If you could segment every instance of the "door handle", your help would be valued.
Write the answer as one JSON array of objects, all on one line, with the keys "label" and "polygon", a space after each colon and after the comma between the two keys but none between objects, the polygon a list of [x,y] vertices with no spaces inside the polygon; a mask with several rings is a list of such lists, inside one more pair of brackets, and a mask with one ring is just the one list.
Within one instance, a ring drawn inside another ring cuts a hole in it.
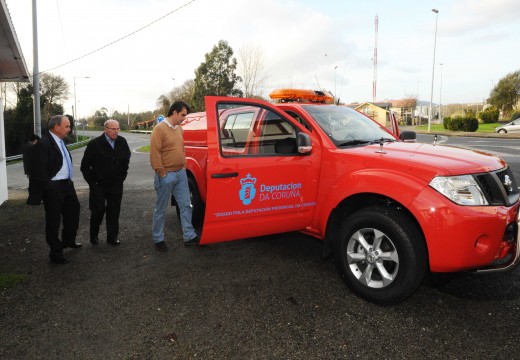
[{"label": "door handle", "polygon": [[211,178],[231,178],[236,177],[238,176],[238,172],[232,172],[230,173],[219,173],[213,174],[212,173]]}]

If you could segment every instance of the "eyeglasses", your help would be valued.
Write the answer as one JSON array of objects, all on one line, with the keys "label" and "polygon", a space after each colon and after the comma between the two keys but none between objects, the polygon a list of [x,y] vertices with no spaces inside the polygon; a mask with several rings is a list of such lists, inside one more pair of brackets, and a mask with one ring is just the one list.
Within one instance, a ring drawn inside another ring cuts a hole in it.
[{"label": "eyeglasses", "polygon": [[108,129],[114,131],[120,131],[120,128],[113,128],[105,127]]}]

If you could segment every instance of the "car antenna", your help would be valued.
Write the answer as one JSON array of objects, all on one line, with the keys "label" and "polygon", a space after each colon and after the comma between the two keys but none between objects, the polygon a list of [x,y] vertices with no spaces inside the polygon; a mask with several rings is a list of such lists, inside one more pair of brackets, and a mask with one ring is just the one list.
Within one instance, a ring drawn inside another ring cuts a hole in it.
[{"label": "car antenna", "polygon": [[318,90],[322,91],[321,90],[321,87],[316,74],[315,73],[316,82],[317,80]]}]

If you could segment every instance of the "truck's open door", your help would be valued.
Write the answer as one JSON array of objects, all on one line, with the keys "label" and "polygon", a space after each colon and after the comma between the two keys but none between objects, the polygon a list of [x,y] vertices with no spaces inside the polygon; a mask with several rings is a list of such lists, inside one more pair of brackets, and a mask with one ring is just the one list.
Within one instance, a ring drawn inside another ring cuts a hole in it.
[{"label": "truck's open door", "polygon": [[390,130],[398,139],[400,136],[400,131],[398,122],[394,112],[390,111],[389,115],[390,125]]},{"label": "truck's open door", "polygon": [[403,141],[408,142],[416,142],[416,135],[415,131],[402,131],[400,130],[398,121],[396,116],[394,112],[390,111],[389,114],[390,129],[387,129],[390,131],[397,137]]},{"label": "truck's open door", "polygon": [[[206,177],[207,187],[205,216],[201,240],[201,244],[246,238],[290,231],[304,230],[312,222],[316,201],[320,161],[320,151],[311,152],[308,146],[306,152],[298,148],[298,142],[302,137],[300,132],[307,132],[284,112],[264,101],[222,97],[206,97],[208,155]],[[230,147],[236,147],[236,151],[231,151]],[[237,125],[231,126],[230,121]]]}]

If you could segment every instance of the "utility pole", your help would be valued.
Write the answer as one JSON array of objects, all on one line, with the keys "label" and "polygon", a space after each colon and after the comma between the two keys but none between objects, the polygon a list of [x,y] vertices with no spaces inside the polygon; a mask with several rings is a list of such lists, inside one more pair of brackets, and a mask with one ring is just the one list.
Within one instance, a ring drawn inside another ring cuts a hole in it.
[{"label": "utility pole", "polygon": [[434,40],[433,59],[432,77],[431,88],[431,92],[429,109],[428,124],[428,133],[430,133],[431,129],[432,111],[433,93],[434,81],[435,63],[436,43],[437,27],[439,10],[435,9],[432,9],[432,12],[436,13],[435,34]]},{"label": "utility pole", "polygon": [[377,61],[378,63],[377,57],[378,37],[378,25],[379,19],[378,21],[378,16],[376,13],[375,20],[375,44],[374,48],[373,67],[374,67],[373,72],[374,70],[373,79],[373,102],[377,101],[376,100],[377,92]]},{"label": "utility pole", "polygon": [[37,22],[37,9],[36,0],[32,0],[32,5],[33,31],[33,63],[34,61],[33,70],[33,84],[34,106],[34,133],[41,137],[41,122],[40,99],[40,95],[39,91],[40,89],[39,76],[38,53],[38,45]]},{"label": "utility pole", "polygon": [[439,120],[443,119],[442,118],[442,81],[443,67],[443,63],[439,63],[440,67],[440,82],[439,99]]}]

